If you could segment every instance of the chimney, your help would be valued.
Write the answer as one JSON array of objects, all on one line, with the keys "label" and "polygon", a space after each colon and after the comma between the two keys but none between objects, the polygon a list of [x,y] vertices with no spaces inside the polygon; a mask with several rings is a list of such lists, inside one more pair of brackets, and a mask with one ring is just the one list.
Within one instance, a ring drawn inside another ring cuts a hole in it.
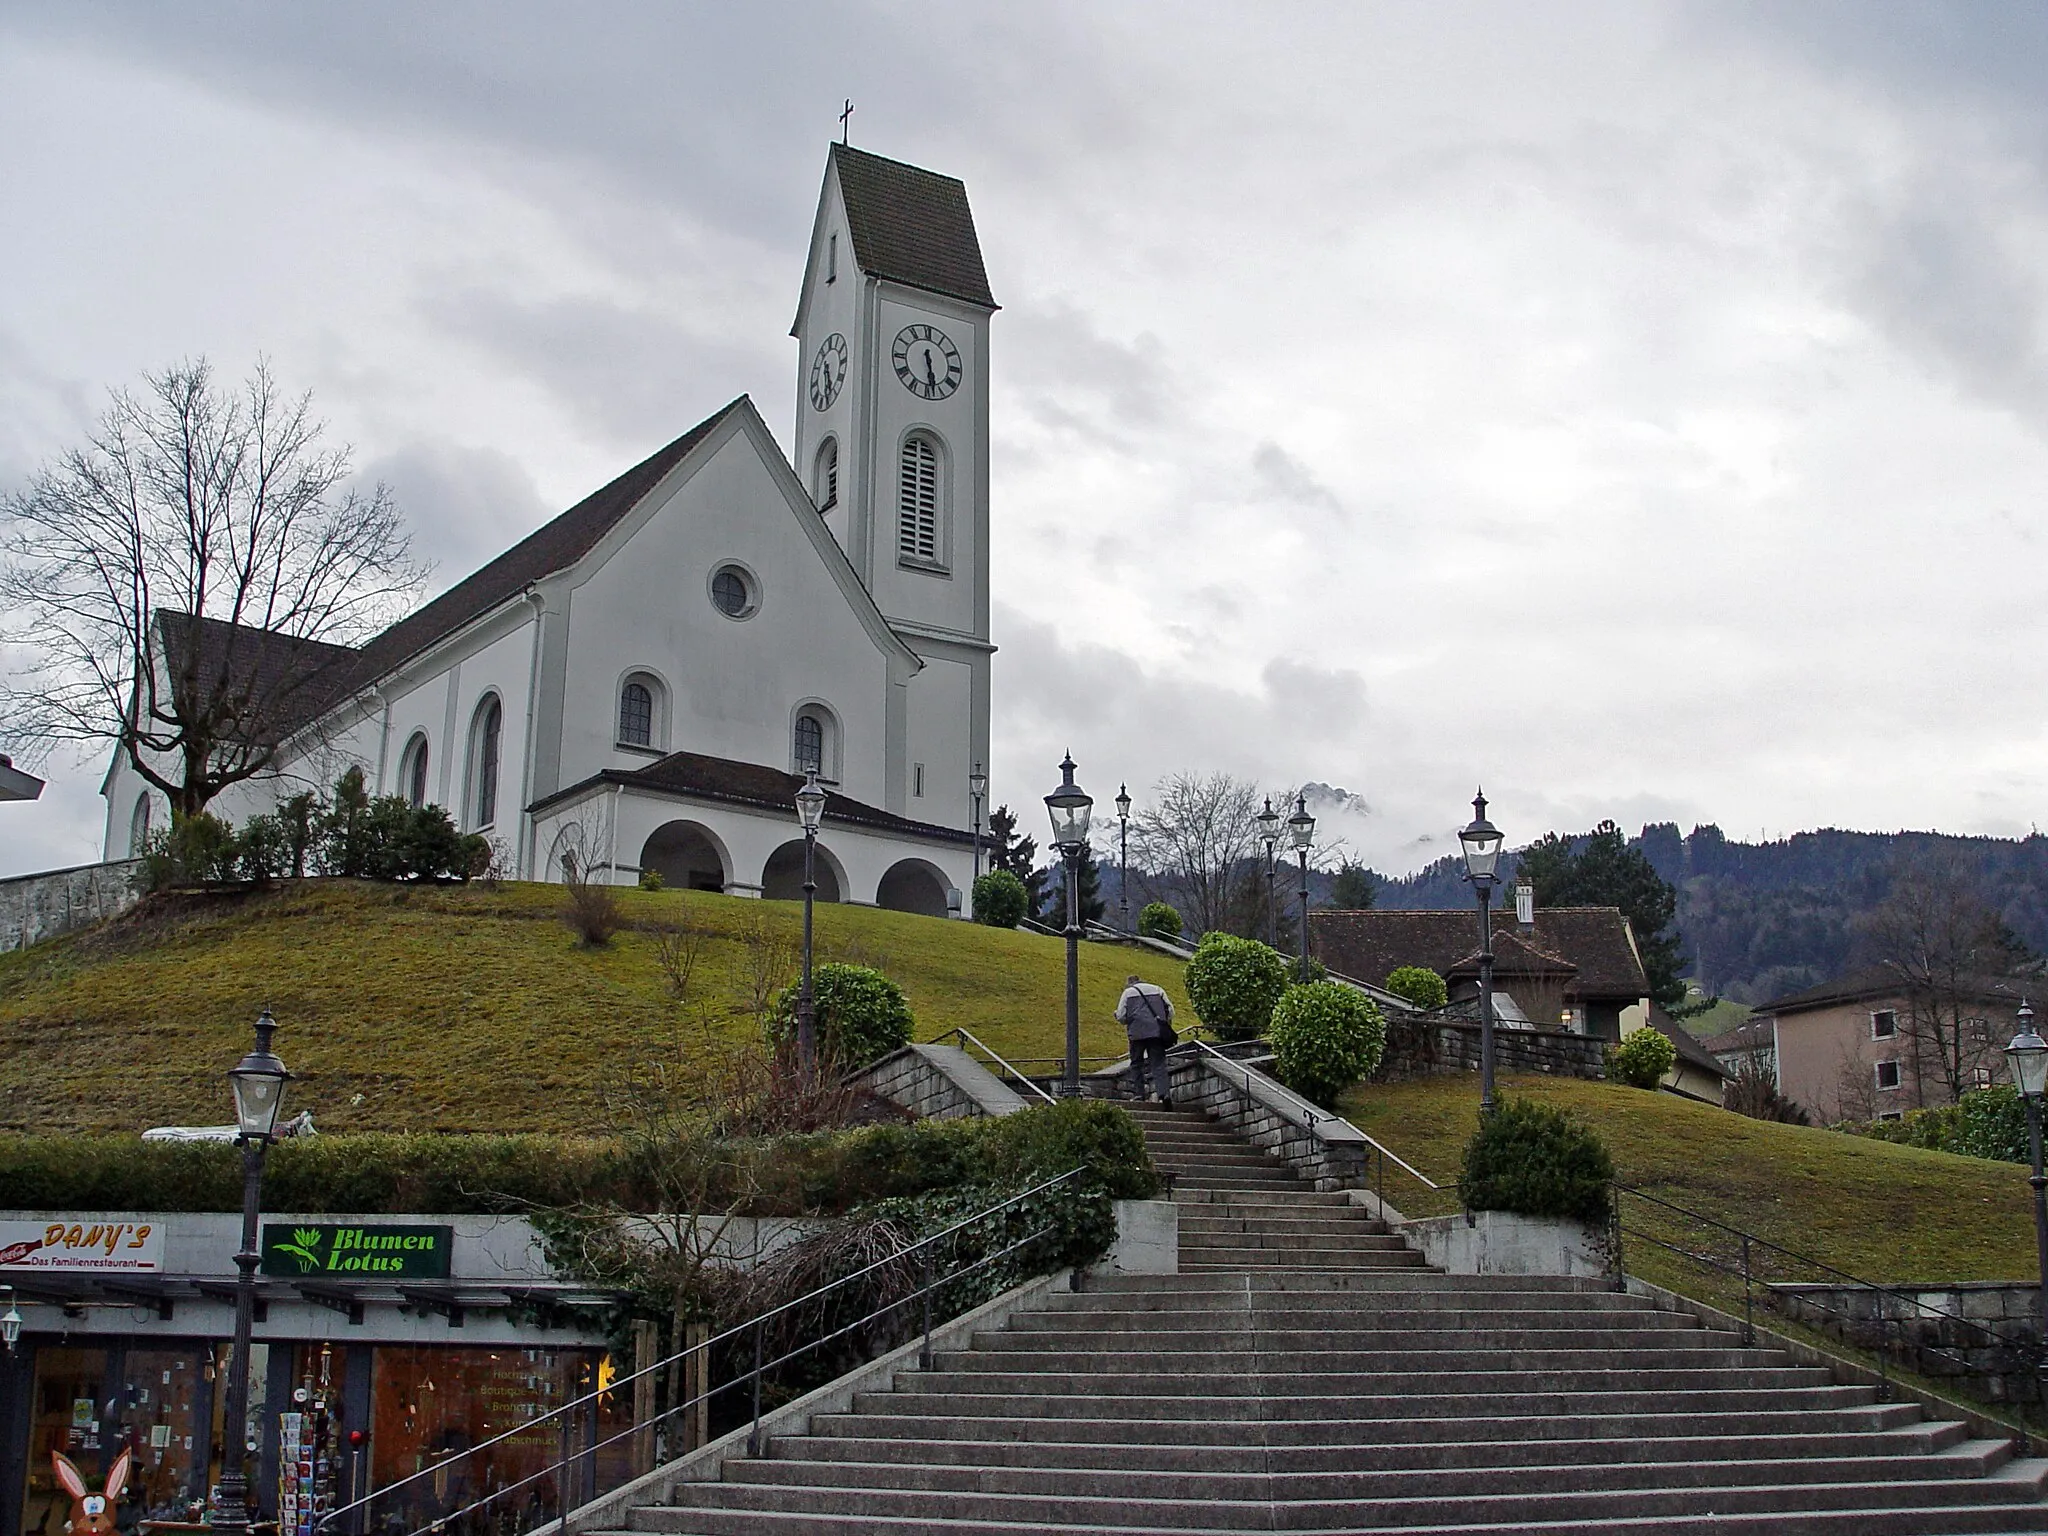
[{"label": "chimney", "polygon": [[1515,905],[1517,922],[1521,933],[1525,936],[1532,935],[1534,926],[1534,900],[1533,887],[1527,883],[1517,884],[1515,891]]}]

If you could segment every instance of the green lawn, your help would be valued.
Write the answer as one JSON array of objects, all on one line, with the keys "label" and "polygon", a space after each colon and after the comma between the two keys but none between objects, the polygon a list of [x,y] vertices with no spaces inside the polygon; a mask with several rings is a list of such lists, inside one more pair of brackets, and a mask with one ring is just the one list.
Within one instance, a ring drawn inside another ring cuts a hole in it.
[{"label": "green lawn", "polygon": [[[1620,1182],[1860,1277],[1880,1281],[2031,1279],[2035,1273],[2034,1236],[2024,1167],[1899,1146],[1834,1132],[1756,1121],[1679,1098],[1611,1084],[1539,1076],[1503,1078],[1500,1091],[1566,1107],[1594,1126],[1614,1158]],[[1451,1185],[1476,1117],[1477,1078],[1464,1076],[1355,1087],[1341,1103],[1353,1123],[1440,1183]],[[1630,1269],[1690,1294],[1740,1298],[1741,1289],[1654,1245],[1649,1236],[1732,1263],[1739,1262],[1740,1241],[1624,1195],[1625,1225],[1647,1236],[1623,1245]],[[1454,1192],[1434,1196],[1402,1177],[1388,1184],[1389,1201],[1411,1216],[1458,1209]],[[1773,1279],[1819,1280],[1824,1276],[1755,1249],[1752,1264]]]},{"label": "green lawn", "polygon": [[[219,1123],[230,1113],[222,1074],[249,1045],[253,1017],[267,1004],[280,1022],[279,1051],[299,1078],[290,1100],[329,1130],[572,1130],[601,1112],[605,1074],[660,1062],[690,1067],[713,1040],[754,1037],[755,973],[794,980],[801,906],[694,893],[621,891],[631,928],[602,950],[583,949],[558,919],[562,888],[527,884],[417,889],[320,880],[244,897],[187,898],[95,931],[0,957],[0,1130],[130,1132],[161,1123]],[[1056,1056],[1063,1029],[1064,946],[1058,939],[864,908],[817,908],[818,955],[877,965],[904,987],[923,1040],[961,1024],[1011,1058]],[[1177,962],[1149,953],[1089,943],[1081,947],[1082,1052],[1089,1057],[1122,1053],[1122,1032],[1109,1016],[1126,974],[1136,970],[1184,1003]],[[676,1002],[657,959],[654,925],[679,921],[705,935],[689,996]]]}]

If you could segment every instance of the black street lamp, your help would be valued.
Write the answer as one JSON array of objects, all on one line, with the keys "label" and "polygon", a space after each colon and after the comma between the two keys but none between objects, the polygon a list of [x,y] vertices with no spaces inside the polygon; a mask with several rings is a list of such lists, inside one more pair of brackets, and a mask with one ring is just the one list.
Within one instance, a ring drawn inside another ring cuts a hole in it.
[{"label": "black street lamp", "polygon": [[1079,1059],[1078,945],[1082,934],[1078,888],[1080,864],[1088,839],[1092,799],[1074,780],[1075,765],[1069,751],[1062,761],[1063,783],[1044,799],[1053,825],[1053,842],[1064,858],[1066,899],[1066,1049],[1061,1094],[1066,1097],[1076,1097],[1080,1094]]},{"label": "black street lamp", "polygon": [[1129,814],[1133,803],[1126,786],[1121,783],[1119,793],[1114,802],[1117,806],[1119,825],[1119,901],[1121,930],[1127,934],[1132,933],[1128,907],[1128,852],[1127,833]]},{"label": "black street lamp", "polygon": [[1498,864],[1504,837],[1486,817],[1486,801],[1482,791],[1474,798],[1474,820],[1459,833],[1466,864],[1466,879],[1472,883],[1477,895],[1480,931],[1481,1115],[1490,1116],[1494,1111],[1494,1003],[1492,994],[1493,952],[1490,919],[1491,892],[1498,879]]},{"label": "black street lamp", "polygon": [[818,1053],[813,985],[813,921],[816,839],[827,797],[812,771],[795,797],[805,841],[802,966],[798,1008],[798,1041],[799,1069],[804,1087],[814,1086],[817,1077]]},{"label": "black street lamp", "polygon": [[1295,813],[1287,819],[1286,824],[1299,859],[1300,877],[1300,980],[1305,983],[1310,979],[1310,958],[1308,859],[1316,823],[1314,817],[1306,811],[1305,794],[1299,794]]},{"label": "black street lamp", "polygon": [[224,1458],[214,1528],[224,1532],[246,1533],[250,1524],[247,1474],[247,1399],[255,1304],[255,1276],[260,1263],[259,1232],[260,1184],[264,1154],[275,1138],[275,1129],[290,1074],[270,1046],[277,1024],[267,1007],[256,1020],[256,1046],[229,1073],[237,1117],[237,1142],[243,1149],[244,1177],[242,1244],[237,1256],[236,1321],[224,1421]]},{"label": "black street lamp", "polygon": [[2043,1173],[2042,1099],[2048,1088],[2048,1043],[2035,1031],[2033,1010],[2024,999],[2017,1015],[2019,1031],[2004,1050],[2012,1077],[2025,1104],[2029,1133],[2032,1198],[2037,1240],[2037,1259],[2040,1284],[2039,1308],[2042,1347],[2048,1350],[2048,1179]]},{"label": "black street lamp", "polygon": [[970,774],[969,783],[972,806],[972,821],[974,845],[973,858],[974,877],[978,880],[982,872],[982,841],[981,837],[983,805],[988,785],[988,777],[980,761],[975,760]]},{"label": "black street lamp", "polygon": [[0,1315],[0,1342],[4,1342],[6,1353],[10,1356],[14,1354],[23,1328],[23,1317],[15,1303],[14,1292],[11,1286],[0,1287],[6,1293],[7,1309],[4,1315]]},{"label": "black street lamp", "polygon": [[1266,890],[1268,914],[1269,946],[1277,952],[1276,855],[1281,817],[1272,807],[1269,795],[1265,798],[1263,811],[1255,818],[1260,829],[1259,834],[1264,844],[1266,856]]}]

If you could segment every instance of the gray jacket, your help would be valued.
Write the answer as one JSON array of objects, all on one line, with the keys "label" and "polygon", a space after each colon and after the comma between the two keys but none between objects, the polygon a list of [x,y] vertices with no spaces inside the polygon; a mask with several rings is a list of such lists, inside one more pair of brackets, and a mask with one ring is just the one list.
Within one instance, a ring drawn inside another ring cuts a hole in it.
[{"label": "gray jacket", "polygon": [[1120,998],[1115,1014],[1116,1019],[1126,1027],[1128,1039],[1135,1042],[1162,1037],[1169,1031],[1174,1014],[1172,1002],[1162,989],[1154,985],[1140,982],[1126,988]]}]

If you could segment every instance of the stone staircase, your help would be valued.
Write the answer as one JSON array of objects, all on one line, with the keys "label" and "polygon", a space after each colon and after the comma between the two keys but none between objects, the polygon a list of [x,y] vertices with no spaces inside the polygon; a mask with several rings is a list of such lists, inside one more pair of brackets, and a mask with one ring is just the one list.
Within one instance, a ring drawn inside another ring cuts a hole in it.
[{"label": "stone staircase", "polygon": [[1706,1530],[1750,1536],[1933,1536],[1937,1533],[2048,1531],[2048,1462],[2012,1459],[2011,1448],[1852,1385],[1588,1280],[1443,1275],[1422,1266],[1365,1213],[1311,1189],[1191,1113],[1139,1112],[1182,1211],[1184,1274],[1097,1279],[935,1358],[932,1371],[899,1374],[895,1390],[856,1395],[850,1413],[815,1416],[807,1434],[776,1437],[761,1459],[727,1459],[719,1481],[680,1484],[671,1503],[632,1510],[631,1530],[675,1536],[779,1532],[978,1536],[1001,1533],[1290,1532],[1458,1536],[1525,1531],[1577,1536]]}]

